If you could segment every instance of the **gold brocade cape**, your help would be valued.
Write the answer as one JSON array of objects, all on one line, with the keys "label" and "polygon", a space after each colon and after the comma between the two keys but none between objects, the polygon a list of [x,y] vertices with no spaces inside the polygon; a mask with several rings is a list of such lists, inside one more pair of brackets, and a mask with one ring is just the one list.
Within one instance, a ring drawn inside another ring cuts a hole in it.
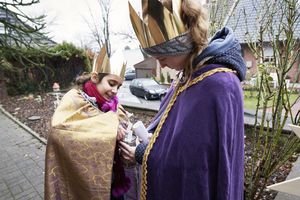
[{"label": "gold brocade cape", "polygon": [[46,152],[45,175],[45,200],[53,199],[70,200],[94,200],[98,199],[109,200],[111,188],[113,162],[117,131],[119,123],[119,119],[126,116],[121,110],[120,106],[117,112],[102,112],[84,99],[79,90],[72,89],[63,97],[60,104],[53,115],[52,124],[52,129],[51,133],[48,137]]}]

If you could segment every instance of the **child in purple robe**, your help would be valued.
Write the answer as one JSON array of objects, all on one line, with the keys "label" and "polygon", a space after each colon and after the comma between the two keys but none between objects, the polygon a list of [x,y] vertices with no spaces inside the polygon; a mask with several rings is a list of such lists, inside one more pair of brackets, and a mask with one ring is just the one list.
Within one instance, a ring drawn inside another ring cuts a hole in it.
[{"label": "child in purple robe", "polygon": [[[122,156],[126,159],[141,164],[141,200],[156,200],[242,200],[244,183],[244,145],[243,96],[240,81],[245,79],[246,67],[241,54],[241,47],[230,28],[225,27],[218,32],[208,41],[208,23],[206,14],[197,0],[181,0],[150,1],[145,0],[142,5],[144,24],[155,24],[160,31],[153,32],[154,28],[149,29],[149,34],[140,34],[140,29],[134,28],[144,52],[156,58],[162,67],[168,67],[180,71],[181,75],[162,102],[160,110],[147,131],[154,133],[149,142],[144,142],[135,147],[130,147],[121,141]],[[181,21],[174,17],[177,24],[183,23],[185,30],[174,38],[158,37],[159,33],[178,33],[180,29],[174,31],[175,26],[167,27],[159,21],[166,12],[171,11],[176,14],[177,8]],[[130,7],[131,18],[133,26],[137,28],[136,16]],[[161,9],[160,19],[156,17]],[[160,38],[164,38],[163,42],[158,42]],[[152,19],[156,23],[151,23]]]}]

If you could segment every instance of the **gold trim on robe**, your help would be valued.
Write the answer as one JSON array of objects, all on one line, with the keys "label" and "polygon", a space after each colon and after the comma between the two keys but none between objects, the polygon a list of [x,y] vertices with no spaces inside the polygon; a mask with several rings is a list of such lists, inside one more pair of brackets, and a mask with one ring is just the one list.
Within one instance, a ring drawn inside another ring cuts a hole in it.
[{"label": "gold trim on robe", "polygon": [[52,131],[48,138],[46,153],[45,178],[45,200],[57,199],[66,200],[81,200],[85,199],[94,200],[109,200],[110,198],[112,175],[112,170],[117,131],[119,123],[119,116],[126,117],[120,108],[117,113],[111,111],[104,113],[83,98],[78,90],[72,89],[64,96],[60,104],[53,115],[52,124]]},{"label": "gold trim on robe", "polygon": [[215,74],[216,73],[224,72],[228,72],[235,73],[235,71],[228,68],[217,68],[208,71],[202,74],[195,78],[191,81],[181,86],[179,85],[176,86],[175,91],[169,102],[165,111],[155,131],[148,144],[143,157],[141,179],[141,187],[140,200],[146,200],[147,198],[147,191],[148,187],[147,182],[147,175],[148,171],[147,168],[147,164],[148,158],[155,143],[165,122],[168,117],[169,113],[172,109],[176,101],[178,96],[184,91],[190,87],[200,82],[206,78]]}]

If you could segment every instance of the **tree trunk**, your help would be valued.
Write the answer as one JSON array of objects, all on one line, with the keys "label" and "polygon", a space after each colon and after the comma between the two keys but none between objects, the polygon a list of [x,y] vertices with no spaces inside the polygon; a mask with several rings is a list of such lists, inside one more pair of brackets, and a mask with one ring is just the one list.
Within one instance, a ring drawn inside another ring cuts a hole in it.
[{"label": "tree trunk", "polygon": [[0,99],[2,99],[6,97],[7,97],[7,92],[6,83],[4,75],[4,73],[1,69],[0,71]]}]

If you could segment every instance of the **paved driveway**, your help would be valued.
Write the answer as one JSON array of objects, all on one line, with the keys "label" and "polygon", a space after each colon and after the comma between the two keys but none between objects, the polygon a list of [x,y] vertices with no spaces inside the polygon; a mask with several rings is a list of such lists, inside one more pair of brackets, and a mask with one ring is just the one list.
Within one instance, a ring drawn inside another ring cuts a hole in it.
[{"label": "paved driveway", "polygon": [[43,199],[44,183],[44,161],[45,145],[35,138],[8,118],[0,111],[0,182],[0,200],[5,200],[16,199],[25,200],[30,199],[39,200]]}]

